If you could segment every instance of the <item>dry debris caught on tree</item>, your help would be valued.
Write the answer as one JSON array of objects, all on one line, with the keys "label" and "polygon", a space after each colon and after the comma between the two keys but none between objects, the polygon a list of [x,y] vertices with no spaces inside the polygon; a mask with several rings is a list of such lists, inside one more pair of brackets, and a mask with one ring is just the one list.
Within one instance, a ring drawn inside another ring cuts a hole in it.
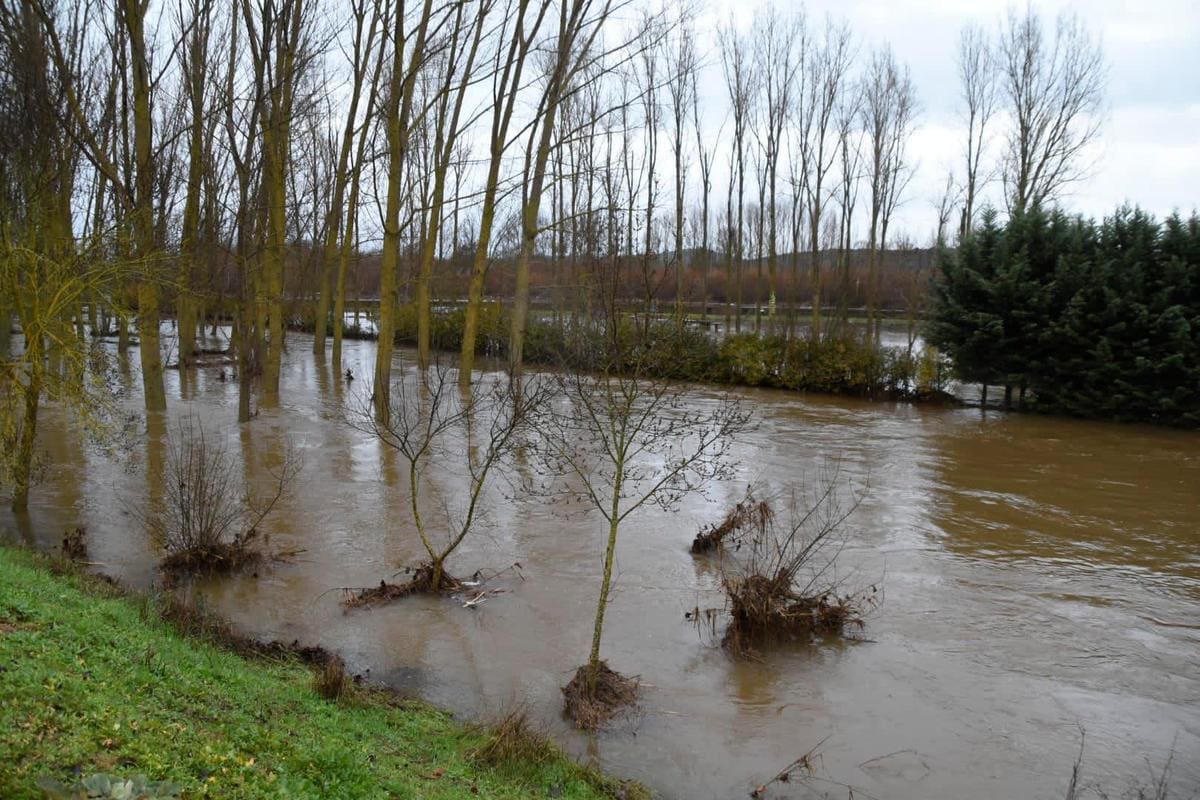
[{"label": "dry debris caught on tree", "polygon": [[208,574],[221,574],[233,572],[256,565],[263,560],[263,553],[256,549],[252,542],[257,538],[257,531],[252,529],[243,535],[237,535],[230,541],[217,541],[198,544],[171,552],[160,562],[160,567],[164,573],[173,576]]},{"label": "dry debris caught on tree", "polygon": [[755,651],[756,646],[784,641],[804,640],[813,636],[841,636],[849,626],[862,631],[866,610],[875,603],[876,587],[852,595],[840,596],[832,591],[818,595],[805,595],[793,588],[793,579],[785,573],[777,573],[773,578],[757,575],[723,581],[727,597],[730,619],[722,641],[723,646],[738,655],[748,655]]},{"label": "dry debris caught on tree", "polygon": [[626,677],[612,670],[605,661],[599,661],[594,670],[588,665],[580,666],[571,681],[562,688],[565,714],[581,729],[590,730],[597,729],[623,709],[633,704],[637,695],[638,683],[636,679]]},{"label": "dry debris caught on tree", "polygon": [[431,563],[425,563],[412,570],[406,569],[405,573],[411,573],[412,577],[403,583],[396,584],[381,580],[377,586],[344,590],[343,605],[349,608],[360,607],[399,599],[416,594],[453,594],[461,592],[466,586],[463,582],[442,571],[435,590],[435,569]]},{"label": "dry debris caught on tree", "polygon": [[767,524],[773,516],[772,508],[767,501],[756,499],[752,489],[748,487],[744,499],[735,505],[720,523],[702,528],[695,537],[691,546],[691,552],[695,554],[706,553],[721,547],[727,538],[732,534],[746,530],[761,527]]}]

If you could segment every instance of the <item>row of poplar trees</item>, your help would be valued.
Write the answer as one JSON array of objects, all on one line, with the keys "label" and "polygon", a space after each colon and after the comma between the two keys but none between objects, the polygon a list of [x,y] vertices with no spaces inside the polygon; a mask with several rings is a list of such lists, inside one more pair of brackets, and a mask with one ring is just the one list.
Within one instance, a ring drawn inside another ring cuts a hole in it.
[{"label": "row of poplar trees", "polygon": [[[0,0],[0,440],[4,455],[0,483],[12,483],[14,508],[26,506],[39,405],[46,400],[63,401],[89,417],[105,398],[90,338],[115,332],[120,352],[137,342],[146,412],[165,410],[164,368],[177,365],[184,380],[197,352],[199,321],[231,314],[241,422],[250,419],[252,391],[264,402],[277,400],[287,324],[295,318],[295,278],[315,273],[317,318],[343,316],[348,263],[358,247],[360,217],[376,218],[382,254],[381,294],[396,297],[405,245],[418,318],[419,359],[430,359],[430,286],[457,141],[476,120],[487,131],[480,154],[488,177],[479,195],[478,245],[472,267],[462,372],[470,373],[496,206],[513,188],[499,180],[506,157],[518,161],[520,234],[511,348],[518,364],[528,306],[528,276],[551,148],[568,88],[594,59],[599,32],[618,0],[235,0]],[[383,302],[374,397],[386,409],[397,304]],[[160,339],[161,318],[173,311],[179,336]],[[329,79],[339,54],[349,63],[345,84]],[[342,325],[334,325],[332,356],[339,363]],[[325,356],[325,327],[318,326],[313,352]],[[21,333],[19,347],[8,344],[13,321]]]},{"label": "row of poplar trees", "polygon": [[993,212],[952,251],[943,252],[928,331],[929,341],[950,356],[960,377],[984,385],[984,403],[988,384],[1005,387],[1004,405],[1012,405],[1016,391],[1020,402],[1036,409],[1083,417],[1200,427],[1200,218],[1173,216],[1161,222],[1139,210],[1124,207],[1100,223],[1036,208],[1014,214],[1003,225]]}]

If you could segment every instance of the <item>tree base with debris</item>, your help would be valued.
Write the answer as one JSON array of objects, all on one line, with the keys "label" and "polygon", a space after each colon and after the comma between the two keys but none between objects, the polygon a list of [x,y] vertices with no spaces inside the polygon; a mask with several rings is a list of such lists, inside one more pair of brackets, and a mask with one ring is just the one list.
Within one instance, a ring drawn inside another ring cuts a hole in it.
[{"label": "tree base with debris", "polygon": [[600,727],[623,709],[635,703],[639,684],[636,679],[626,677],[611,669],[604,660],[594,666],[586,665],[579,667],[571,681],[562,687],[565,714],[581,729],[594,730]]}]

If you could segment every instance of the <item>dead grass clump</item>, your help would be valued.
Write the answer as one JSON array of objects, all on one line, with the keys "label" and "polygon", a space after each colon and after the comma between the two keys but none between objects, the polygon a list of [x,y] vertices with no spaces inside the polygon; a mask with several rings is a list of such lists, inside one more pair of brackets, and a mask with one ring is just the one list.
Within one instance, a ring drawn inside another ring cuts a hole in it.
[{"label": "dead grass clump", "polygon": [[313,683],[315,692],[325,699],[337,702],[348,696],[353,688],[353,682],[347,672],[344,661],[338,655],[332,655],[315,669]]},{"label": "dead grass clump", "polygon": [[68,560],[78,562],[86,561],[88,556],[87,535],[86,527],[77,527],[65,532],[60,547],[61,556]]},{"label": "dead grass clump", "polygon": [[225,621],[194,600],[177,592],[166,592],[147,598],[147,610],[153,612],[179,634],[191,638],[198,638],[221,643],[234,650],[243,651],[250,642],[234,632],[231,626]]},{"label": "dead grass clump", "polygon": [[562,688],[564,696],[564,711],[581,729],[596,730],[622,709],[633,704],[636,699],[638,684],[636,680],[621,675],[608,667],[607,662],[599,661],[593,668],[588,665],[580,666],[571,681]]},{"label": "dead grass clump", "polygon": [[697,533],[691,546],[691,552],[697,554],[709,552],[721,546],[727,537],[734,533],[761,528],[768,524],[774,514],[768,501],[756,499],[752,487],[748,487],[745,498],[731,509],[719,524],[707,526]]},{"label": "dead grass clump", "polygon": [[432,563],[424,563],[411,572],[412,577],[403,583],[395,584],[381,580],[378,586],[346,590],[343,605],[350,608],[365,606],[399,599],[416,594],[451,594],[461,591],[464,587],[463,583],[442,571],[439,576]]},{"label": "dead grass clump", "polygon": [[487,730],[487,739],[471,753],[473,760],[491,767],[499,767],[508,764],[519,764],[524,767],[541,765],[554,759],[560,753],[547,736],[530,722],[527,710],[523,705],[511,711]]}]

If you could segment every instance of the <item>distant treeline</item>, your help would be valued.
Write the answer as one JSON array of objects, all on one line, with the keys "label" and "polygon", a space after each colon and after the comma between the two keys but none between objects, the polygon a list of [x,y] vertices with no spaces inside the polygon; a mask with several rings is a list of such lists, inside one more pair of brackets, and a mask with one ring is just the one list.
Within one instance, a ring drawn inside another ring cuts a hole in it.
[{"label": "distant treeline", "polygon": [[[768,306],[771,293],[769,276],[764,272],[765,260],[749,258],[733,264],[724,253],[695,250],[685,252],[682,280],[676,280],[678,267],[669,254],[650,257],[640,255],[605,258],[537,253],[530,261],[531,296],[539,306],[579,310],[600,290],[615,292],[615,299],[631,306],[655,303],[664,308],[674,302],[679,287],[692,314],[703,306],[718,314],[740,294],[744,306]],[[922,313],[936,256],[935,249],[904,246],[878,252],[876,297],[879,307],[894,312]],[[819,252],[820,279],[829,306],[859,309],[867,307],[871,252],[866,249],[827,249]],[[291,315],[304,314],[303,307],[315,303],[319,290],[320,250],[307,241],[289,245],[285,258],[287,269],[285,292]],[[774,282],[777,305],[809,306],[814,293],[809,253],[779,254],[780,266]],[[438,302],[466,300],[473,258],[468,249],[438,257],[430,291]],[[351,253],[347,288],[348,298],[378,299],[382,254],[376,250]],[[211,299],[236,297],[238,274],[231,254],[222,259],[218,253],[202,287],[196,287]],[[484,280],[484,294],[495,299],[513,297],[516,261],[509,255],[494,256]],[[402,250],[399,259],[398,291],[401,299],[413,299],[420,254]],[[167,297],[167,308],[173,308],[173,298]]]},{"label": "distant treeline", "polygon": [[1003,226],[992,213],[956,249],[942,253],[927,332],[929,341],[952,358],[958,377],[979,383],[1005,386],[1005,403],[1011,405],[1015,389],[1021,402],[1039,410],[1083,417],[1200,427],[1200,218],[1173,216],[1160,223],[1138,209],[1122,208],[1101,223],[1037,209],[1015,214]]}]

